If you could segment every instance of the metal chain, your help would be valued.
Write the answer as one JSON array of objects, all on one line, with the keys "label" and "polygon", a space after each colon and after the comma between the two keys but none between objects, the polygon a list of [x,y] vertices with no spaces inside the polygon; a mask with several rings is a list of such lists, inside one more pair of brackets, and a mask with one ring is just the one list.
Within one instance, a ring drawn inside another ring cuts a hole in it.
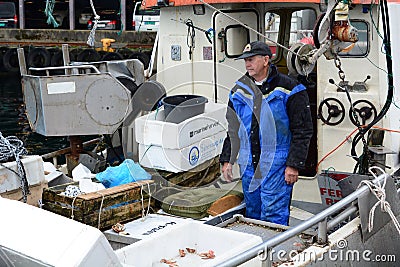
[{"label": "metal chain", "polygon": [[342,81],[344,84],[345,80],[345,74],[341,67],[341,63],[340,59],[337,55],[336,53],[334,56],[334,62],[337,69],[338,67],[338,73],[339,77]]},{"label": "metal chain", "polygon": [[349,94],[347,86],[345,82],[345,74],[341,66],[341,62],[340,59],[336,53],[334,56],[334,63],[336,67],[338,70],[338,75],[341,80],[342,80],[343,86],[345,88],[350,104],[351,111],[356,123],[356,125],[361,135],[362,143],[363,141],[363,146],[364,154],[368,156],[368,152],[367,154],[366,152],[368,148],[367,141],[366,141],[362,126],[359,120],[359,118],[355,110]]}]

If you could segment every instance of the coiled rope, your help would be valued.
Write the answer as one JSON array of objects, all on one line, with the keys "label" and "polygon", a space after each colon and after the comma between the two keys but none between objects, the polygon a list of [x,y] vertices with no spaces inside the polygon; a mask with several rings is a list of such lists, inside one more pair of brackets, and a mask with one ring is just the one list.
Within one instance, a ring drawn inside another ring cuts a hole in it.
[{"label": "coiled rope", "polygon": [[90,4],[94,15],[94,21],[92,25],[92,28],[90,32],[88,37],[87,44],[92,47],[94,46],[95,42],[95,32],[97,28],[98,22],[98,21],[100,18],[100,17],[96,12],[93,2],[93,0],[90,0]]},{"label": "coiled rope", "polygon": [[23,196],[23,200],[26,204],[27,200],[27,195],[30,194],[29,185],[27,179],[25,170],[23,165],[21,161],[22,156],[27,154],[27,152],[23,145],[23,142],[16,137],[17,136],[12,136],[4,137],[0,131],[0,162],[6,162],[12,159],[16,161],[17,167],[17,172],[8,167],[1,163],[0,164],[3,167],[13,172],[20,178],[20,182]]},{"label": "coiled rope", "polygon": [[[364,180],[360,183],[359,187],[364,184],[368,186],[370,190],[375,196],[378,200],[374,206],[371,209],[369,213],[368,230],[370,232],[372,231],[374,224],[374,216],[375,210],[380,204],[381,208],[381,211],[388,213],[394,224],[399,234],[400,234],[400,224],[393,212],[391,208],[390,204],[386,199],[385,184],[386,186],[386,179],[384,179],[382,186],[379,182],[375,183],[368,180]],[[377,175],[373,171],[375,168],[384,174],[386,173],[379,167],[374,166],[369,168],[369,172],[374,176],[376,180],[378,179]]]}]

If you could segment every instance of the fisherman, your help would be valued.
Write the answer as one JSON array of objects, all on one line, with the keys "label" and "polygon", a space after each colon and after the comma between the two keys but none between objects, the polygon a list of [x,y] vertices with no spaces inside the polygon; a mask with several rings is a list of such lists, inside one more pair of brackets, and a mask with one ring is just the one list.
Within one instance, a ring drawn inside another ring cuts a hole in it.
[{"label": "fisherman", "polygon": [[270,48],[265,42],[255,41],[245,46],[243,53],[237,59],[244,59],[247,72],[236,83],[229,95],[228,109],[226,115],[228,122],[228,134],[225,140],[220,158],[224,180],[229,181],[233,180],[232,166],[236,160],[239,166],[246,206],[246,217],[267,221],[284,225],[288,225],[291,196],[294,183],[298,180],[299,170],[305,167],[305,163],[313,130],[309,101],[305,86],[288,76],[280,73],[275,65],[270,63],[272,55]]}]

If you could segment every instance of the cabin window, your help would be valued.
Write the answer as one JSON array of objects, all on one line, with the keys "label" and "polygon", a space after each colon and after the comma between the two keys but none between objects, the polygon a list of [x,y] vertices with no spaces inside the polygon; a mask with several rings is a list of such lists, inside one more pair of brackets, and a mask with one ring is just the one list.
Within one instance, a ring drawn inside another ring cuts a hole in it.
[{"label": "cabin window", "polygon": [[[275,43],[276,42],[287,45],[290,47],[296,43],[302,42],[305,43],[313,44],[312,35],[313,30],[316,19],[316,14],[314,10],[310,9],[305,9],[303,10],[296,10],[292,12],[287,12],[278,14],[273,12],[267,12],[265,15],[265,34],[267,38],[267,42],[270,47],[273,54],[273,59],[277,56],[276,54],[278,49]],[[280,26],[282,29],[282,31],[290,28],[290,32],[287,30],[285,36],[280,30]],[[281,26],[281,22],[287,24],[282,26]],[[290,20],[290,26],[289,23],[289,18]]]},{"label": "cabin window", "polygon": [[313,44],[312,34],[316,19],[316,14],[314,10],[310,9],[306,9],[293,12],[291,17],[290,34],[289,44],[290,48],[293,44],[301,42],[309,44]]},{"label": "cabin window", "polygon": [[[365,21],[361,21],[351,20],[350,22],[352,26],[356,28],[358,31],[358,41],[357,41],[352,49],[346,52],[341,52],[338,54],[342,57],[363,57],[367,55],[368,53],[368,49],[369,45],[368,40],[368,36],[369,30],[368,25]],[[349,46],[353,43],[349,42],[348,44]]]},{"label": "cabin window", "polygon": [[250,37],[249,30],[241,25],[237,24],[235,25],[230,25],[225,28],[226,40],[225,46],[226,56],[229,58],[236,58],[240,56],[243,52],[243,48],[250,42]]},{"label": "cabin window", "polygon": [[276,55],[276,44],[274,43],[278,42],[279,33],[280,17],[278,14],[274,13],[267,12],[265,16],[265,35],[267,38],[266,42],[270,47],[273,55],[273,59]]}]

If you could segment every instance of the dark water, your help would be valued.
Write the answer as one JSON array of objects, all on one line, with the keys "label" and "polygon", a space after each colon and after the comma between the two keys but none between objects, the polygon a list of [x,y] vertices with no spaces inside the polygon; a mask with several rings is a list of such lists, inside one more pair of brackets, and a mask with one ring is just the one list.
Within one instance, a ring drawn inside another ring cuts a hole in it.
[{"label": "dark water", "polygon": [[19,73],[0,73],[0,131],[4,137],[12,135],[16,136],[21,140],[22,140],[29,154],[35,154],[40,155],[69,146],[69,142],[67,137],[46,137],[32,132],[25,112],[21,84],[21,78]]}]

